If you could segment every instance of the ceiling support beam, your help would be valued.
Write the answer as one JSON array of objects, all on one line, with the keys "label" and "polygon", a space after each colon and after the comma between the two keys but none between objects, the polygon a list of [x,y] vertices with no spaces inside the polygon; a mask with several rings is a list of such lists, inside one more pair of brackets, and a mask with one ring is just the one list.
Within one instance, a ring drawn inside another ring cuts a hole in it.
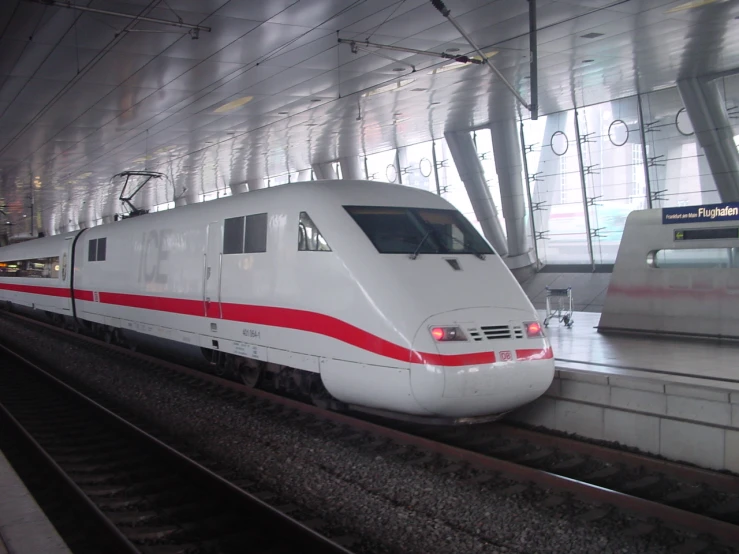
[{"label": "ceiling support beam", "polygon": [[362,157],[358,156],[350,156],[339,159],[339,161],[341,166],[342,178],[350,180],[366,180],[364,161]]},{"label": "ceiling support beam", "polygon": [[508,257],[505,261],[510,270],[529,266],[535,263],[533,252],[527,243],[525,186],[522,177],[523,170],[520,140],[513,109],[508,117],[496,121],[489,126],[491,134],[495,165],[500,190],[502,215],[505,221],[508,250]]},{"label": "ceiling support beam", "polygon": [[471,135],[466,131],[445,132],[446,140],[460,178],[465,186],[472,207],[486,238],[501,257],[506,257],[508,253],[507,241],[498,218],[496,209],[485,179],[484,172],[476,151]]},{"label": "ceiling support beam", "polygon": [[531,111],[531,107],[515,89],[503,75],[483,53],[479,47],[474,42],[464,30],[450,15],[450,10],[444,4],[442,0],[431,0],[431,2],[438,11],[451,22],[457,30],[473,48],[478,54],[483,62],[489,66],[503,82],[510,91],[527,110]]},{"label": "ceiling support beam", "polygon": [[739,202],[739,153],[734,142],[732,125],[720,94],[717,81],[691,77],[677,80],[678,90],[693,128],[698,143],[703,149],[722,202]]},{"label": "ceiling support beam", "polygon": [[40,4],[53,6],[100,14],[126,18],[134,20],[151,22],[166,25],[182,28],[187,28],[195,31],[192,38],[197,38],[197,32],[201,31],[210,32],[212,28],[198,25],[188,24],[181,21],[174,21],[148,17],[100,9],[77,5],[69,1],[45,0],[26,0],[26,1]]},{"label": "ceiling support beam", "polygon": [[312,164],[312,168],[316,177],[316,180],[334,180],[338,179],[337,174],[331,162],[325,162],[321,163],[316,163]]}]

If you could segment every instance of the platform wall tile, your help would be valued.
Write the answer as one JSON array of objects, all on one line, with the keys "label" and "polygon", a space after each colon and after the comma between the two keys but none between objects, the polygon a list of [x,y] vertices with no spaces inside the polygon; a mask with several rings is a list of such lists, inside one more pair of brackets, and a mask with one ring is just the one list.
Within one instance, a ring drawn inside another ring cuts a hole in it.
[{"label": "platform wall tile", "polygon": [[555,377],[552,382],[550,386],[544,394],[546,396],[552,396],[556,397],[560,396],[561,392],[561,386],[562,380]]},{"label": "platform wall tile", "polygon": [[726,430],[725,455],[724,465],[726,470],[736,472],[734,473],[739,473],[739,431]]},{"label": "platform wall tile", "polygon": [[725,430],[708,426],[662,418],[660,428],[660,454],[671,460],[693,463],[705,468],[716,469],[723,469],[725,458]]},{"label": "platform wall tile", "polygon": [[11,527],[0,527],[0,532],[9,552],[16,554],[33,554],[42,553],[46,554],[59,553],[67,553],[69,552],[65,544],[53,528],[45,529],[39,529],[39,524],[35,521],[28,521],[23,523],[15,524]]},{"label": "platform wall tile", "polygon": [[537,426],[542,426],[548,428],[552,428],[556,415],[555,406],[557,401],[551,398],[541,397],[535,401],[509,414],[506,418]]},{"label": "platform wall tile", "polygon": [[634,378],[615,375],[611,375],[608,379],[610,385],[616,387],[660,393],[664,393],[665,389],[665,384],[662,382],[639,378]]},{"label": "platform wall tile", "polygon": [[729,392],[711,388],[687,385],[673,384],[667,384],[665,388],[667,394],[677,396],[702,399],[717,402],[729,402]]},{"label": "platform wall tile", "polygon": [[714,402],[707,400],[677,396],[667,396],[667,415],[694,421],[699,421],[721,425],[731,425],[731,405],[727,402]]},{"label": "platform wall tile", "polygon": [[732,417],[731,426],[735,428],[739,429],[739,404],[732,404],[731,407],[732,413]]},{"label": "platform wall tile", "polygon": [[608,385],[608,375],[605,373],[598,373],[587,371],[578,371],[559,368],[558,374],[561,379],[566,380],[572,380],[603,385]]},{"label": "platform wall tile", "polygon": [[730,402],[734,404],[739,404],[739,392],[732,392],[730,395]]},{"label": "platform wall tile", "polygon": [[599,439],[603,439],[603,429],[604,407],[592,406],[564,400],[557,400],[555,408],[555,422],[557,430],[581,435],[585,437]]},{"label": "platform wall tile", "polygon": [[667,411],[667,397],[663,394],[652,392],[616,387],[612,387],[610,395],[610,402],[611,406],[621,408],[665,415]]},{"label": "platform wall tile", "polygon": [[575,400],[607,405],[609,401],[609,393],[610,389],[607,385],[603,385],[585,382],[566,380],[561,380],[561,397]]},{"label": "platform wall tile", "polygon": [[618,442],[624,445],[638,448],[643,451],[655,454],[660,453],[660,422],[658,416],[650,416],[608,408],[606,408],[604,415],[604,440]]}]

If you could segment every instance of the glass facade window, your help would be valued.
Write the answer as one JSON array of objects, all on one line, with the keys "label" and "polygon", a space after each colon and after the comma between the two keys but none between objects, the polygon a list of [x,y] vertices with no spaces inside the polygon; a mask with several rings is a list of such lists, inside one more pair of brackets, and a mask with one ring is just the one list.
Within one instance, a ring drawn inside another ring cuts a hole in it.
[{"label": "glass facade window", "polygon": [[643,162],[637,98],[633,97],[622,100],[600,104],[579,109],[577,114],[582,140],[582,161],[588,205],[588,215],[591,232],[594,262],[598,264],[614,263],[627,217],[631,211],[647,208],[646,185]]},{"label": "glass facade window", "polygon": [[399,149],[399,155],[401,167],[401,179],[403,185],[409,186],[437,193],[437,188],[434,167],[433,141],[429,141],[405,147]]},{"label": "glass facade window", "polygon": [[366,161],[367,175],[369,180],[379,181],[391,183],[398,183],[398,170],[396,162],[396,150],[394,149],[366,156]]},{"label": "glass facade window", "polygon": [[497,217],[505,236],[507,232],[502,206],[501,193],[495,163],[491,133],[489,129],[482,129],[471,133],[485,178],[489,190],[495,207]]},{"label": "glass facade window", "polygon": [[669,88],[641,96],[644,131],[647,153],[652,204],[653,208],[718,203],[720,199],[704,153],[698,144],[687,113],[683,105],[677,88]]},{"label": "glass facade window", "polygon": [[543,263],[566,264],[590,264],[590,256],[585,221],[581,178],[574,110],[541,117],[536,121],[524,120],[524,138],[527,149],[527,162],[531,183],[531,191],[537,247],[539,258]]}]

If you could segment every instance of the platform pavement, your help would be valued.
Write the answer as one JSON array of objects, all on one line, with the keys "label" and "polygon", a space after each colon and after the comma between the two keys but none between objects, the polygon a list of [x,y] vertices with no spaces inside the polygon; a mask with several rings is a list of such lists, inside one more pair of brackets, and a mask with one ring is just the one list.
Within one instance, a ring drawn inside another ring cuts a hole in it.
[{"label": "platform pavement", "polygon": [[689,341],[682,339],[651,338],[600,334],[595,330],[600,314],[575,312],[572,329],[554,319],[546,330],[552,344],[556,361],[556,375],[551,387],[540,399],[508,415],[510,419],[595,439],[616,442],[677,461],[689,462],[708,468],[739,473],[739,345]]},{"label": "platform pavement", "polygon": [[70,550],[34,499],[14,470],[4,455],[0,451],[0,554],[71,554]]}]

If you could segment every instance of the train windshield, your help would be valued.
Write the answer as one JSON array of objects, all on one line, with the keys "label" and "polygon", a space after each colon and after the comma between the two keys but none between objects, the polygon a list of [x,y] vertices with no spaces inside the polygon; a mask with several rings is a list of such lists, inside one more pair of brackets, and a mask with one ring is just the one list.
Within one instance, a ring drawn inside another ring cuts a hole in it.
[{"label": "train windshield", "polygon": [[471,254],[480,256],[495,253],[472,225],[462,214],[455,210],[394,207],[346,206],[345,208],[372,242],[379,253],[396,254]]}]

